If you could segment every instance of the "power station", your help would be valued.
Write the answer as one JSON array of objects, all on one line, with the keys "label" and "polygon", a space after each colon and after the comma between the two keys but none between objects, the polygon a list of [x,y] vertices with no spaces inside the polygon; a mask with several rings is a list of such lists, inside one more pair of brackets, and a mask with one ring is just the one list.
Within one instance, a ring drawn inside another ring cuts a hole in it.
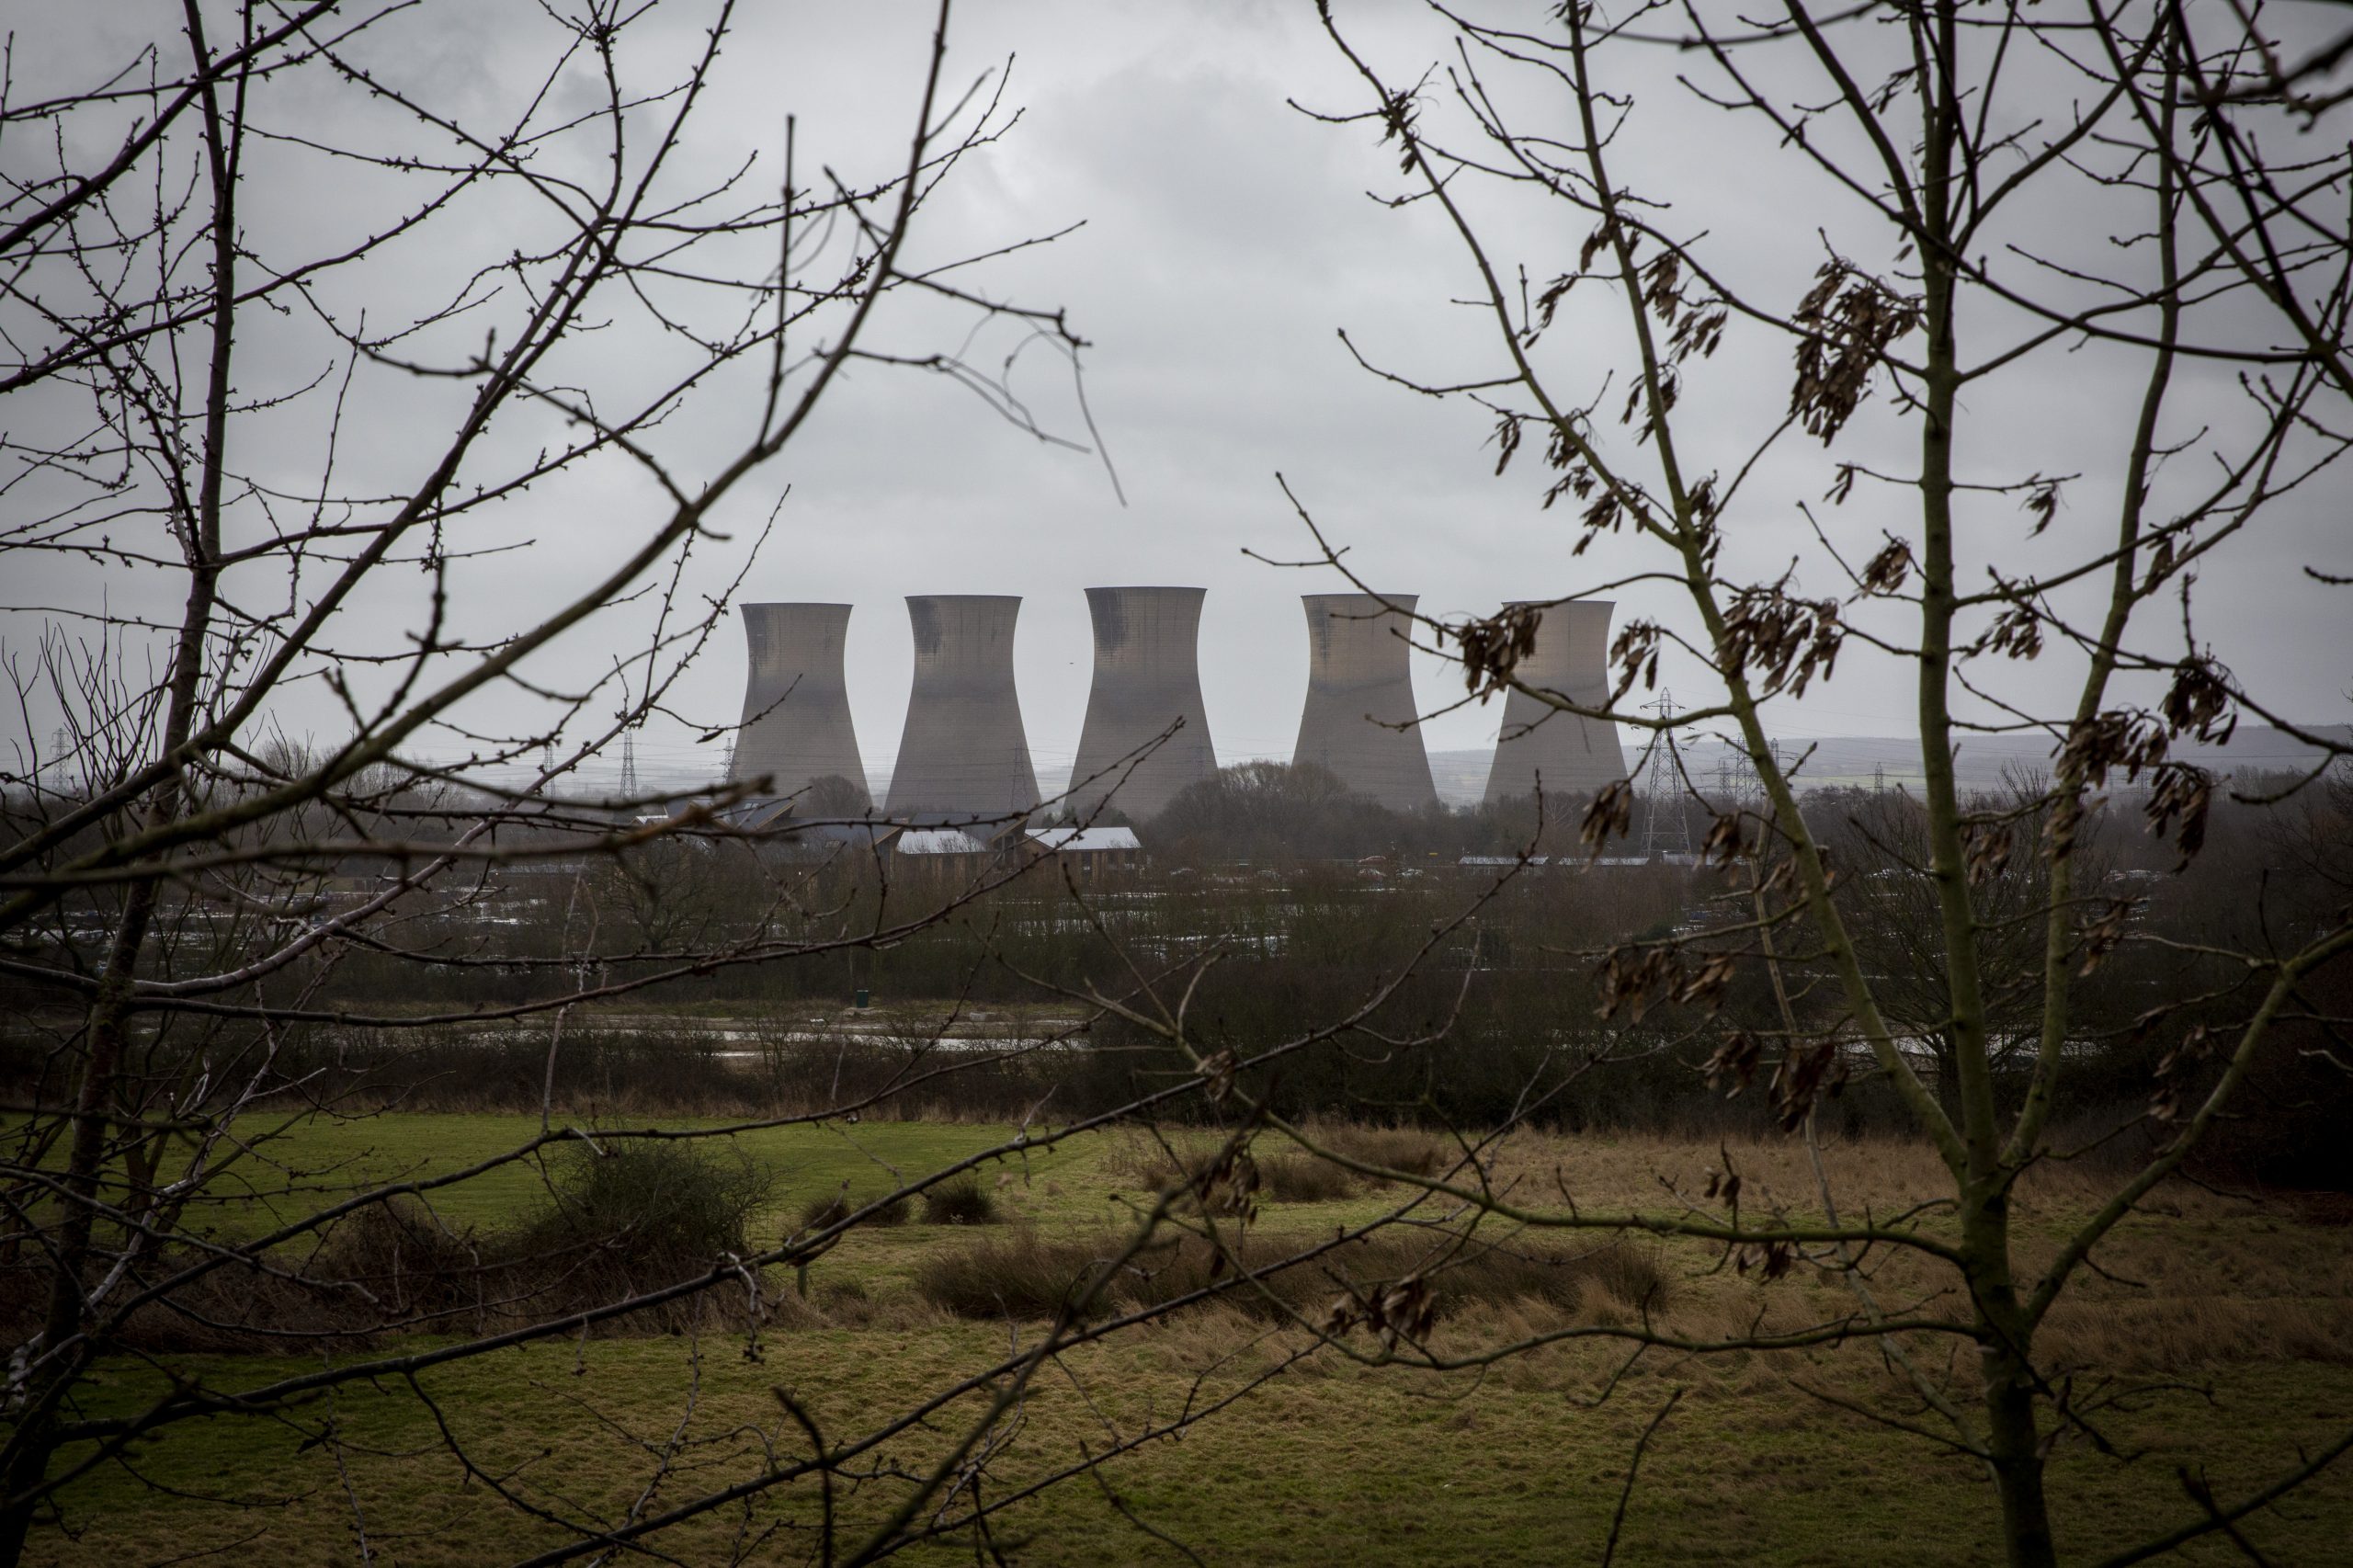
[{"label": "power station", "polygon": [[1137,819],[1156,815],[1184,787],[1214,775],[1216,767],[1198,670],[1199,627],[1205,590],[1198,587],[1131,586],[1086,589],[1096,643],[1092,684],[1070,786],[1072,810],[1086,818],[1108,804]]},{"label": "power station", "polygon": [[1021,601],[1017,596],[948,595],[906,597],[915,648],[914,682],[888,797],[887,814],[897,819],[923,822],[1001,818],[1029,812],[1040,803],[1037,781],[1019,707],[1013,664],[1015,625]]},{"label": "power station", "polygon": [[731,778],[741,780],[767,776],[777,795],[797,794],[822,778],[836,775],[856,788],[858,810],[869,809],[870,800],[846,689],[844,649],[850,604],[763,603],[742,606],[748,654],[748,676],[743,712],[736,735]]},{"label": "power station", "polygon": [[[1558,710],[1531,693],[1513,688],[1506,697],[1497,745],[1483,798],[1489,803],[1535,794],[1540,779],[1547,796],[1587,797],[1627,776],[1616,724]],[[1574,601],[1542,607],[1532,653],[1519,663],[1516,674],[1523,683],[1587,709],[1605,709],[1608,697],[1608,651],[1613,602]]]},{"label": "power station", "polygon": [[1411,685],[1407,634],[1417,595],[1324,594],[1302,596],[1310,639],[1310,681],[1292,761],[1325,767],[1351,789],[1392,810],[1418,810],[1438,805],[1437,791],[1417,722],[1419,713]]},{"label": "power station", "polygon": [[[915,676],[884,814],[915,824],[1012,820],[1041,803],[1015,681],[1013,652],[1019,596],[908,596]],[[1184,789],[1218,770],[1198,668],[1204,588],[1114,585],[1086,589],[1095,643],[1092,684],[1071,779],[1069,807],[1084,817],[1108,806],[1141,821],[1159,815]],[[1311,673],[1292,762],[1325,767],[1349,789],[1395,811],[1427,810],[1438,802],[1411,682],[1409,634],[1415,595],[1305,594]],[[729,776],[737,781],[767,777],[778,795],[797,795],[829,777],[847,781],[858,810],[872,809],[844,678],[849,604],[765,603],[743,605],[749,672]],[[1555,708],[1534,692],[1509,692],[1483,797],[1491,803],[1534,793],[1583,798],[1627,777],[1617,725]],[[1522,683],[1589,710],[1608,707],[1611,601],[1512,601],[1540,610],[1533,649],[1516,669]]]}]

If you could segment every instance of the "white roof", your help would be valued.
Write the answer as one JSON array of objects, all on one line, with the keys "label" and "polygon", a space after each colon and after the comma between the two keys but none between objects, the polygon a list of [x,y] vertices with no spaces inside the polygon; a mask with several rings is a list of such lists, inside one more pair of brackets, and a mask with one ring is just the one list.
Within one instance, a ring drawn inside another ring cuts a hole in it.
[{"label": "white roof", "polygon": [[1077,852],[1140,851],[1142,846],[1133,829],[1125,825],[1084,828],[1067,827],[1028,830],[1028,836],[1044,848],[1056,852]]},{"label": "white roof", "polygon": [[899,855],[987,854],[989,846],[962,830],[949,828],[918,829],[911,828],[897,835],[892,846]]}]

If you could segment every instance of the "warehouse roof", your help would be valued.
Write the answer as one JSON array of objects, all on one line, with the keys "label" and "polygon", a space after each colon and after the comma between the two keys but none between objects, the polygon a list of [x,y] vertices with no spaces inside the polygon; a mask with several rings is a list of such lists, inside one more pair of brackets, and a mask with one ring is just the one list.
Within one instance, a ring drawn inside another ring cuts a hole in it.
[{"label": "warehouse roof", "polygon": [[899,855],[978,855],[990,853],[987,843],[961,830],[946,828],[910,828],[900,834],[894,842],[893,847]]},{"label": "warehouse roof", "polygon": [[1143,847],[1133,829],[1126,826],[1062,827],[1029,830],[1027,836],[1042,849],[1056,853],[1136,852]]}]

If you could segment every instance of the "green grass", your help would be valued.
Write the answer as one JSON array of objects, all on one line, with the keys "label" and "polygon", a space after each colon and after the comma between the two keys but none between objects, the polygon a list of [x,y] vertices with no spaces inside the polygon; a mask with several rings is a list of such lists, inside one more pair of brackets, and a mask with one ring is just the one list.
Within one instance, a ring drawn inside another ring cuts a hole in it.
[{"label": "green grass", "polygon": [[[1810,1400],[1752,1365],[1640,1371],[1599,1409],[1579,1408],[1596,1371],[1561,1359],[1503,1378],[1454,1379],[1349,1369],[1288,1376],[1178,1442],[1160,1441],[1113,1463],[1106,1477],[1133,1511],[1214,1562],[1596,1562],[1635,1437],[1674,1386],[1691,1391],[1650,1449],[1627,1524],[1621,1562],[1972,1564],[1994,1560],[1992,1495],[1965,1462]],[[745,1360],[739,1337],[606,1341],[510,1351],[423,1379],[473,1461],[530,1504],[619,1519],[644,1479],[644,1442],[666,1438],[696,1390],[685,1470],[662,1489],[665,1504],[759,1471],[748,1433],[764,1428],[787,1456],[801,1439],[783,1424],[773,1389],[786,1387],[835,1436],[1003,1353],[1001,1331],[942,1326],[898,1334],[824,1330],[767,1336],[761,1361]],[[92,1477],[66,1498],[71,1540],[50,1535],[44,1555],[57,1562],[120,1564],[231,1544],[250,1562],[357,1562],[353,1511],[332,1450],[266,1422],[217,1422],[187,1426],[143,1450],[138,1469],[153,1483],[223,1502],[162,1497],[122,1471]],[[2052,1481],[2070,1554],[2088,1554],[2188,1517],[2175,1471],[2197,1463],[2226,1497],[2285,1465],[2353,1408],[2353,1371],[2273,1366],[2234,1369],[2211,1405],[2191,1392],[2159,1396],[2106,1419],[2110,1437],[2148,1450],[2127,1467],[2063,1447]],[[383,1563],[456,1564],[508,1559],[563,1539],[510,1505],[441,1449],[426,1412],[398,1385],[343,1390],[334,1409],[370,1548]],[[997,1485],[1040,1473],[1185,1398],[1205,1350],[1146,1339],[1077,1352],[1034,1390]],[[1180,1562],[1134,1529],[1083,1479],[1017,1508],[998,1526],[1017,1562]],[[2246,1533],[2278,1562],[2319,1562],[2342,1550],[2353,1478],[2340,1474],[2252,1522]],[[721,1561],[745,1516],[730,1511],[665,1537],[663,1547],[688,1562]],[[815,1523],[813,1487],[770,1492],[751,1509],[750,1528]],[[846,1528],[871,1522],[898,1492],[886,1482],[845,1498]],[[920,1432],[884,1449],[893,1462],[916,1466],[938,1456],[944,1437]],[[235,1383],[280,1369],[248,1361],[199,1369]],[[125,1373],[105,1394],[127,1403],[148,1379]],[[971,1537],[915,1555],[970,1560]],[[779,1540],[760,1560],[800,1560],[808,1545]]]},{"label": "green grass", "polygon": [[[1649,1359],[1596,1409],[1616,1359],[1600,1346],[1545,1349],[1474,1378],[1359,1369],[1325,1351],[1179,1439],[1162,1438],[1107,1466],[1105,1479],[1135,1514],[1216,1563],[1597,1562],[1634,1439],[1674,1387],[1690,1391],[1649,1449],[1619,1562],[1969,1564],[1995,1561],[1991,1489],[1967,1460],[1810,1397],[1797,1381],[1903,1403],[1871,1350],[1857,1345],[1807,1358]],[[34,1561],[116,1565],[217,1550],[257,1562],[358,1563],[361,1528],[376,1563],[471,1563],[522,1556],[563,1539],[526,1508],[620,1519],[646,1482],[651,1452],[684,1423],[688,1442],[654,1507],[763,1472],[763,1439],[785,1460],[806,1447],[774,1392],[787,1389],[837,1442],[1029,1342],[1036,1326],[950,1323],[914,1296],[918,1264],[975,1232],[918,1223],[853,1233],[808,1271],[815,1312],[788,1301],[788,1322],[745,1342],[738,1296],[713,1297],[704,1334],[541,1343],[426,1372],[420,1381],[468,1455],[514,1494],[512,1501],[452,1457],[424,1403],[396,1380],[347,1387],[286,1422],[219,1418],[181,1424],[63,1493],[64,1529],[43,1533]],[[2106,1369],[2137,1369],[2163,1387],[2099,1411],[2099,1430],[2131,1463],[2063,1442],[2051,1479],[2066,1553],[2087,1558],[2189,1517],[2177,1471],[2199,1466],[2223,1499],[2256,1486],[2353,1420],[2353,1357],[2340,1345],[2353,1279],[2341,1228],[2306,1222],[2296,1210],[2188,1193],[2181,1211],[2136,1218],[2103,1255],[2119,1274],[2155,1282],[2155,1305],[2190,1325],[2186,1354],[2100,1303],[2149,1308],[2140,1287],[2087,1278],[2094,1318],[2072,1329],[2089,1400],[2115,1392]],[[1211,1312],[1065,1354],[1030,1390],[992,1482],[992,1496],[1267,1368],[1261,1328]],[[358,1184],[460,1169],[531,1137],[531,1118],[403,1114],[354,1122],[306,1121],[266,1141],[249,1186],[293,1188],[222,1206],[211,1218],[230,1234]],[[844,1187],[858,1201],[1006,1141],[1010,1127],[863,1122],[740,1134],[780,1178],[754,1240],[779,1237],[811,1199]],[[1012,1225],[1091,1235],[1142,1193],[1139,1141],[1106,1134],[995,1162],[982,1172]],[[1017,1562],[1178,1562],[1082,1478],[1010,1510],[998,1540]],[[1688,1184],[1722,1152],[1654,1140],[1554,1140],[1529,1155],[1535,1176],[1563,1169],[1594,1202],[1655,1203],[1660,1170]],[[684,1562],[714,1562],[768,1529],[755,1561],[807,1561],[817,1494],[801,1485],[676,1530],[658,1543]],[[2247,1526],[2250,1539],[2279,1563],[2334,1561],[2353,1531],[2353,1461]],[[449,1218],[489,1229],[516,1223],[542,1199],[539,1172],[510,1166],[436,1195]],[[1259,1233],[1301,1239],[1385,1210],[1396,1192],[1265,1208]],[[1886,1198],[1920,1180],[1916,1151],[1845,1148],[1849,1188]],[[221,1357],[172,1357],[175,1371],[233,1392],[318,1362]],[[1689,1247],[1674,1256],[1682,1300],[1739,1303],[1760,1288]],[[925,1467],[980,1406],[970,1399],[876,1456],[902,1471]],[[81,1414],[134,1409],[161,1387],[158,1372],[128,1360],[109,1365]],[[2021,1227],[2022,1242],[2044,1245],[2089,1192],[2054,1187]],[[1802,1270],[1769,1289],[1794,1310],[1836,1312],[1840,1289]],[[844,1493],[845,1530],[873,1522],[902,1492],[887,1478]],[[1515,1327],[1507,1312],[1441,1324],[1442,1342],[1467,1346]],[[2242,1337],[2230,1311],[2297,1324],[2268,1340]],[[1733,1152],[1753,1174],[1794,1153],[1763,1145]],[[912,1556],[970,1562],[970,1535]],[[2234,1561],[2228,1548],[2200,1548],[2188,1562]],[[330,1415],[342,1447],[313,1441]],[[1806,1191],[1786,1168],[1779,1190]]]},{"label": "green grass", "polygon": [[[349,1120],[313,1118],[263,1138],[238,1175],[242,1197],[223,1203],[214,1222],[226,1233],[251,1233],[265,1228],[275,1215],[305,1213],[320,1199],[381,1183],[432,1177],[466,1168],[528,1142],[539,1131],[537,1119],[519,1116],[404,1113]],[[730,1140],[772,1167],[779,1177],[773,1217],[779,1226],[812,1196],[847,1188],[860,1201],[1010,1140],[1015,1128],[978,1124],[833,1123],[763,1130],[733,1135]],[[454,1223],[495,1226],[515,1222],[544,1199],[544,1179],[540,1165],[527,1159],[434,1192],[434,1206]],[[1099,1149],[1051,1147],[993,1164],[985,1179],[1009,1175],[1016,1185],[1040,1189],[1062,1175],[1092,1168]],[[611,1129],[717,1127],[733,1123],[665,1118],[654,1123],[615,1118],[601,1124]]]}]

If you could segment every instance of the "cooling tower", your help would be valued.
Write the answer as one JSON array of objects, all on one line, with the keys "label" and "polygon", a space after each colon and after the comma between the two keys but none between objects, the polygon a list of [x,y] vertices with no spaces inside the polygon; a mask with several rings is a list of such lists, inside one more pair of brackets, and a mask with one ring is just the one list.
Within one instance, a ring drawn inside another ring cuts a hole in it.
[{"label": "cooling tower", "polygon": [[[1139,820],[1157,814],[1185,786],[1213,775],[1216,767],[1198,674],[1198,631],[1205,589],[1131,586],[1086,589],[1095,634],[1093,682],[1072,778],[1072,808],[1086,816],[1106,802]],[[1180,719],[1181,728],[1160,739]]]},{"label": "cooling tower", "polygon": [[895,818],[929,821],[999,818],[1034,809],[1040,798],[1017,695],[1012,654],[1018,596],[908,596],[915,657],[912,693],[889,792],[888,814]]},{"label": "cooling tower", "polygon": [[839,776],[856,788],[858,810],[869,808],[868,788],[847,697],[844,672],[844,645],[850,604],[770,603],[742,605],[749,656],[746,692],[733,755],[732,777],[740,780],[768,775],[778,794],[792,794],[828,776]]},{"label": "cooling tower", "polygon": [[1411,685],[1405,619],[1416,602],[1415,596],[1385,596],[1398,610],[1384,609],[1383,599],[1366,594],[1303,595],[1310,637],[1311,674],[1293,764],[1317,764],[1335,773],[1347,787],[1397,811],[1418,809],[1437,804],[1433,778],[1416,721],[1418,713]]},{"label": "cooling tower", "polygon": [[[1534,794],[1540,776],[1547,796],[1586,797],[1627,776],[1616,724],[1556,710],[1535,696],[1515,689],[1508,693],[1484,797],[1488,802]],[[1606,600],[1553,604],[1542,611],[1532,653],[1519,663],[1516,674],[1527,684],[1589,708],[1606,707],[1609,692],[1608,649],[1613,604]]]}]

